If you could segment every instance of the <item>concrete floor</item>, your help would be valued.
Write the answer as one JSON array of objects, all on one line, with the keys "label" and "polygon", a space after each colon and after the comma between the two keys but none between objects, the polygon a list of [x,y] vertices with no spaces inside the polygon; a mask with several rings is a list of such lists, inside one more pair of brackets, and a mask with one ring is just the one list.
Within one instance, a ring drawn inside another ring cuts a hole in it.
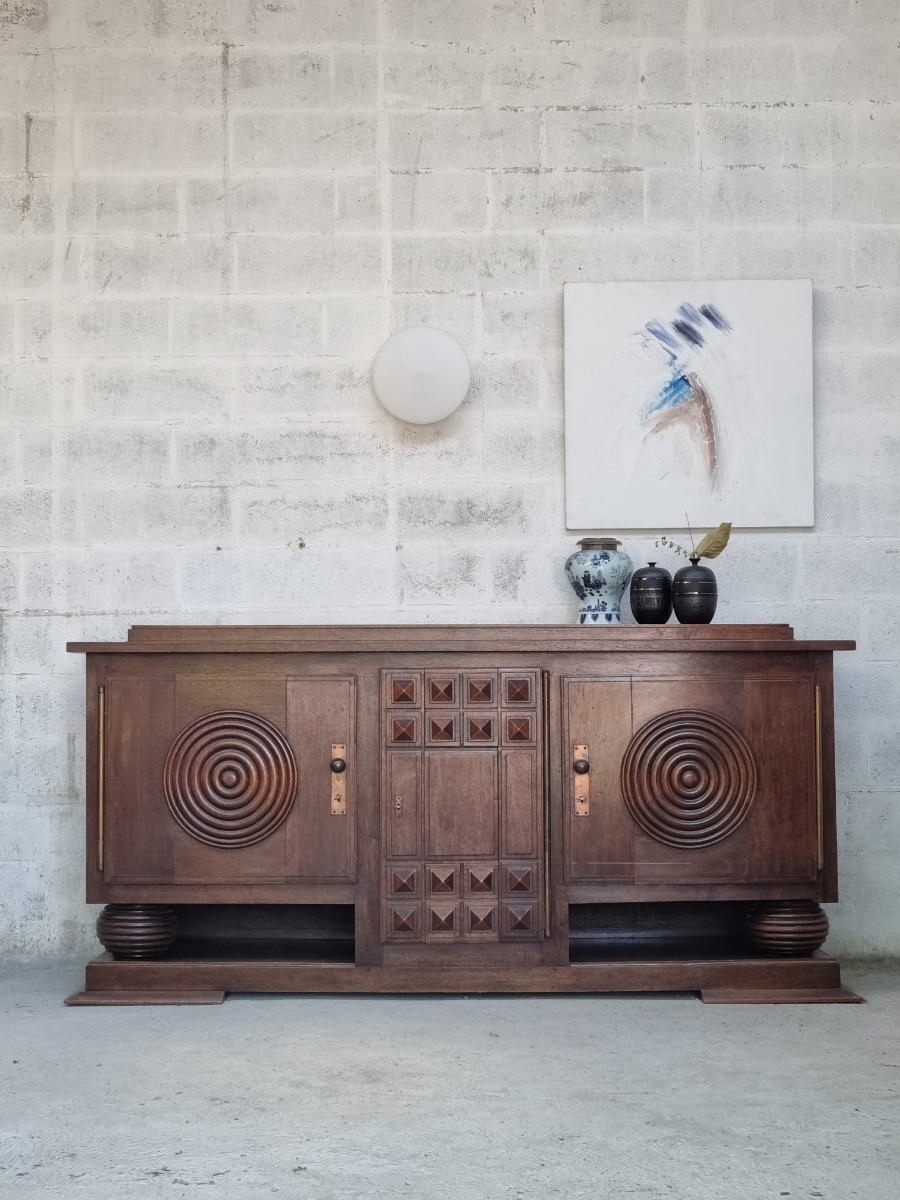
[{"label": "concrete floor", "polygon": [[111,1200],[165,1197],[248,1200],[275,1195],[331,1200],[416,1197],[446,1200],[541,1200],[545,1197],[690,1200],[896,1200],[900,1193],[900,965],[845,967],[844,982],[868,998],[867,1005],[706,1007],[692,995],[569,997],[376,997],[232,996],[219,1008],[65,1008],[62,998],[82,985],[82,966],[5,969],[0,975],[0,1197]]}]

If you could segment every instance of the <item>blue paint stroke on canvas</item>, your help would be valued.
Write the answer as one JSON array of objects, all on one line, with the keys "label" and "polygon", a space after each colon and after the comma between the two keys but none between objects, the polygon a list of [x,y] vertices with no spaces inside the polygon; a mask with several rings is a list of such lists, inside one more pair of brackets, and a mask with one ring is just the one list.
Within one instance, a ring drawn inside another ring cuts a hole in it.
[{"label": "blue paint stroke on canvas", "polygon": [[645,411],[646,415],[677,407],[690,399],[691,395],[691,382],[685,375],[678,375],[665,383],[654,398],[649,402]]},{"label": "blue paint stroke on canvas", "polygon": [[668,362],[668,376],[644,407],[640,417],[648,438],[657,438],[677,425],[687,434],[700,452],[709,484],[714,485],[719,481],[721,466],[721,450],[717,414],[711,389],[704,377],[703,358],[711,338],[731,332],[731,324],[712,304],[693,305],[684,301],[668,322],[657,319],[647,321],[642,332],[645,337],[649,334],[650,344],[662,350]]},{"label": "blue paint stroke on canvas", "polygon": [[704,317],[718,329],[725,332],[731,332],[731,326],[722,314],[720,314],[714,306],[710,304],[701,305],[700,312]]}]

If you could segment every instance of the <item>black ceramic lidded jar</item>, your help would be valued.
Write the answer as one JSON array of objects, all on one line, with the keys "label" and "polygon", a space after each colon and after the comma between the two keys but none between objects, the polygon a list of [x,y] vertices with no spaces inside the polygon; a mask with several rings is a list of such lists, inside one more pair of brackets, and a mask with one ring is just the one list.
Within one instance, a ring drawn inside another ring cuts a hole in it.
[{"label": "black ceramic lidded jar", "polygon": [[675,574],[673,582],[673,606],[676,617],[680,623],[691,624],[708,623],[712,621],[717,605],[717,580],[711,568],[700,565],[698,557],[691,557],[690,566],[679,569]]},{"label": "black ceramic lidded jar", "polygon": [[672,577],[666,569],[651,562],[646,566],[635,571],[632,577],[630,587],[630,606],[636,622],[640,624],[662,624],[667,622],[672,612]]}]

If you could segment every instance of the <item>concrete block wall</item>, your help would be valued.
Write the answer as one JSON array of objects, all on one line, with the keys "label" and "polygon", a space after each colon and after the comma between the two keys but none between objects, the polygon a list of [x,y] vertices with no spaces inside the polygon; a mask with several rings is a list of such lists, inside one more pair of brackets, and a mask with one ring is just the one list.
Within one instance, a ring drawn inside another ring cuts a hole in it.
[{"label": "concrete block wall", "polygon": [[[898,751],[900,580],[900,349],[900,8],[891,0],[503,0],[12,0],[0,4],[0,817],[0,939],[8,958],[88,952],[93,915],[83,906],[82,662],[64,653],[66,639],[122,638],[131,622],[569,621],[576,610],[560,568],[577,535],[564,526],[561,292],[564,280],[812,277],[815,301],[817,516],[814,530],[738,531],[718,566],[722,621],[789,621],[800,635],[858,638],[837,665],[838,767],[844,902],[832,910],[832,948],[853,955],[900,954]],[[391,331],[425,321],[456,334],[474,361],[474,389],[461,411],[434,429],[403,428],[380,410],[368,384],[372,356]],[[621,530],[636,562],[653,556],[653,533]],[[670,531],[683,523],[675,496]]]}]

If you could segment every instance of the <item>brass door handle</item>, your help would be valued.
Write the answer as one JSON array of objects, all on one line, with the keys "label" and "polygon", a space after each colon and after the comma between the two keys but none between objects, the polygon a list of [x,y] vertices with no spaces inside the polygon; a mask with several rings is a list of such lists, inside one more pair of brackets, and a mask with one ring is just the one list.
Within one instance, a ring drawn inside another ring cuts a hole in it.
[{"label": "brass door handle", "polygon": [[815,774],[817,829],[817,870],[823,871],[825,863],[824,826],[824,779],[823,750],[822,695],[821,685],[816,685],[815,690]]},{"label": "brass door handle", "polygon": [[330,765],[331,775],[331,814],[337,816],[347,815],[347,781],[345,774],[347,767],[345,744],[332,744]]},{"label": "brass door handle", "polygon": [[588,746],[584,744],[576,744],[574,748],[573,770],[574,774],[573,786],[574,796],[574,816],[579,817],[585,817],[589,815],[590,809],[590,763]]},{"label": "brass door handle", "polygon": [[101,685],[98,689],[97,748],[98,761],[97,766],[97,870],[102,873],[104,869],[105,831],[105,763],[106,687]]}]

